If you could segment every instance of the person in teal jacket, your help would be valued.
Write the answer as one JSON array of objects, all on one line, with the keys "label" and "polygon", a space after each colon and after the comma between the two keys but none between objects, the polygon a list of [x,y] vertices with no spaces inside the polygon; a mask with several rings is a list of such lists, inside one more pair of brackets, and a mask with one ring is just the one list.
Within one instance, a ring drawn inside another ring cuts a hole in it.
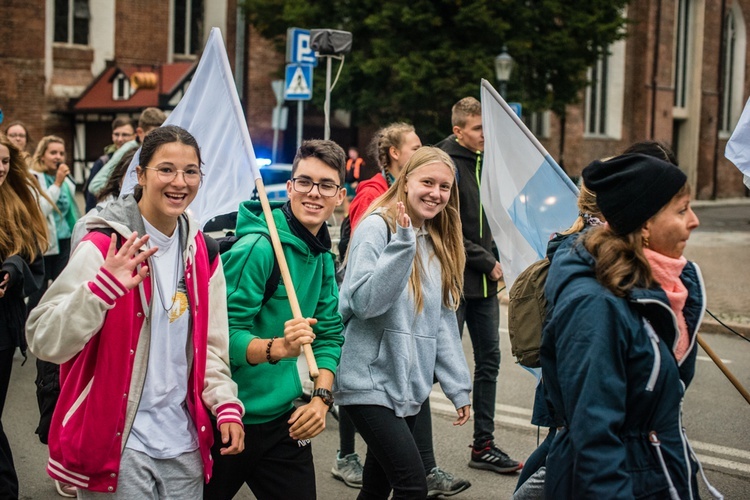
[{"label": "person in teal jacket", "polygon": [[[343,322],[338,310],[338,295],[331,241],[326,221],[344,198],[345,155],[343,149],[332,141],[313,140],[302,143],[293,162],[292,177],[287,183],[288,203],[275,205],[272,213],[304,318],[294,319],[283,281],[266,302],[262,299],[275,262],[268,227],[259,202],[245,201],[239,208],[236,231],[239,240],[222,257],[227,284],[230,346],[229,351],[232,376],[239,386],[239,396],[247,410],[243,419],[246,429],[246,451],[230,459],[215,453],[214,476],[204,490],[205,499],[231,499],[245,482],[259,499],[272,498],[316,499],[315,475],[310,440],[325,429],[325,417],[333,402],[331,390],[343,343]],[[311,345],[320,372],[310,403],[295,409],[293,401],[302,395],[302,387],[297,368],[297,358],[305,344]]]}]

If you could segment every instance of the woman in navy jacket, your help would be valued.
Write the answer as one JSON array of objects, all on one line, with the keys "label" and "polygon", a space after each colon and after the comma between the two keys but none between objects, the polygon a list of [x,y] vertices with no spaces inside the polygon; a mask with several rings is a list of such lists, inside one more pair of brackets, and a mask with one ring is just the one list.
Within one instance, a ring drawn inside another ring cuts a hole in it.
[{"label": "woman in navy jacket", "polygon": [[622,155],[605,162],[595,161],[582,172],[585,185],[594,192],[607,224],[585,232],[581,238],[568,238],[556,252],[545,288],[551,314],[544,329],[541,353],[543,375],[551,404],[564,421],[549,449],[545,487],[546,498],[698,498],[696,474],[700,467],[684,433],[681,414],[684,391],[694,375],[696,354],[695,337],[705,309],[705,292],[699,268],[682,257],[686,241],[699,222],[689,205],[690,194],[686,176],[675,166],[647,155]]}]

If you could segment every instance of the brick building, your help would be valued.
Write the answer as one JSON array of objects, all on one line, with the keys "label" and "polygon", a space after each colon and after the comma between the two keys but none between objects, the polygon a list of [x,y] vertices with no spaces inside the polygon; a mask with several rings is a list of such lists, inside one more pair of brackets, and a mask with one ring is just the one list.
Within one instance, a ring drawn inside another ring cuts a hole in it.
[{"label": "brick building", "polygon": [[[110,121],[119,114],[137,115],[141,108],[121,101],[117,106],[81,107],[96,83],[110,70],[106,82],[115,92],[133,71],[165,71],[176,64],[194,63],[213,25],[221,28],[258,156],[270,156],[272,139],[271,118],[275,101],[270,82],[280,77],[285,59],[268,40],[262,39],[246,24],[234,0],[3,0],[3,19],[0,34],[0,105],[8,122],[19,118],[28,124],[33,139],[52,133],[65,137],[77,180],[82,181],[84,172],[107,145]],[[580,105],[569,107],[563,136],[559,120],[545,112],[526,117],[532,129],[555,158],[562,158],[566,171],[575,176],[593,159],[617,153],[635,141],[653,138],[673,146],[696,194],[700,199],[746,196],[740,173],[724,157],[723,150],[750,93],[750,73],[747,34],[750,17],[750,0],[633,0],[628,8],[628,38],[611,46],[611,54],[591,69],[591,86],[585,91]],[[332,137],[347,145],[356,135],[345,119],[335,123]],[[305,137],[320,136],[321,118],[305,116]],[[294,131],[281,136],[282,159],[294,150]],[[160,105],[169,110],[179,92],[173,88],[163,89]],[[360,130],[360,143],[366,142],[370,127]],[[290,124],[296,119],[294,106],[290,106]]]},{"label": "brick building", "polygon": [[[126,115],[137,118],[141,110],[151,104],[170,110],[177,103],[212,26],[221,28],[231,65],[244,70],[236,73],[238,87],[244,89],[245,96],[266,80],[269,94],[272,76],[266,68],[252,71],[260,75],[251,86],[243,76],[251,71],[245,49],[250,46],[260,53],[271,51],[269,42],[246,36],[246,23],[241,19],[235,0],[2,0],[3,21],[0,25],[0,105],[4,113],[6,124],[14,120],[22,120],[27,124],[33,141],[53,133],[66,140],[68,162],[72,164],[77,181],[82,182],[85,169],[98,157],[109,142],[110,123],[117,116]],[[153,72],[160,75],[159,90],[152,99],[146,97],[148,91],[129,88],[129,77],[134,71]],[[257,120],[260,126],[270,128],[270,112],[276,100],[270,95],[266,120]],[[104,98],[98,85],[103,80],[112,94]],[[258,103],[253,112],[260,113],[263,106]]]},{"label": "brick building", "polygon": [[[660,140],[674,149],[681,167],[686,171],[697,198],[705,199],[747,196],[741,174],[724,156],[724,149],[750,93],[750,55],[747,51],[747,29],[750,22],[750,0],[633,0],[628,7],[628,37],[612,46],[610,55],[600,60],[590,73],[591,86],[585,91],[580,105],[569,107],[565,127],[563,162],[568,174],[577,175],[591,160],[616,154],[634,142],[647,139]],[[560,158],[561,133],[559,121],[547,113],[531,117],[532,128],[553,157]]]}]

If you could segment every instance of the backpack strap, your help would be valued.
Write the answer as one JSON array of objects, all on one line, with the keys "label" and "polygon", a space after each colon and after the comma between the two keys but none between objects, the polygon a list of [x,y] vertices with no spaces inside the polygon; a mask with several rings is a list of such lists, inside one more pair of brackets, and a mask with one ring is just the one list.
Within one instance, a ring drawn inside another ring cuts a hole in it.
[{"label": "backpack strap", "polygon": [[[261,306],[265,305],[274,294],[278,288],[281,278],[280,268],[276,256],[275,251],[272,252],[273,258],[273,264],[270,276],[267,279]],[[266,238],[267,238],[272,245],[272,242],[269,234],[264,233],[260,233]]]},{"label": "backpack strap", "polygon": [[213,267],[215,260],[218,256],[220,252],[220,247],[219,243],[215,239],[201,231],[200,234],[203,236],[206,247],[210,265]]}]

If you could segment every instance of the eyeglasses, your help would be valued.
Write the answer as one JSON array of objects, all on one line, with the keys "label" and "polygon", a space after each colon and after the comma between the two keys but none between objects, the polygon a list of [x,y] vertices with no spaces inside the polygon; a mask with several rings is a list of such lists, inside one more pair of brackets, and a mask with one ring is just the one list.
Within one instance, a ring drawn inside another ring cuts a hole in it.
[{"label": "eyeglasses", "polygon": [[22,133],[16,133],[12,134],[7,134],[7,137],[10,138],[25,138],[27,137],[26,134]]},{"label": "eyeglasses", "polygon": [[184,170],[181,170],[170,167],[143,167],[144,169],[156,171],[159,179],[163,182],[168,183],[173,182],[176,178],[178,173],[182,173],[185,183],[190,186],[195,186],[201,183],[203,174],[199,168],[188,168]]},{"label": "eyeglasses", "polygon": [[317,183],[305,177],[297,177],[291,179],[294,190],[300,193],[310,193],[315,186],[317,186],[319,194],[323,197],[331,197],[336,196],[341,186],[331,182],[323,182]]}]

